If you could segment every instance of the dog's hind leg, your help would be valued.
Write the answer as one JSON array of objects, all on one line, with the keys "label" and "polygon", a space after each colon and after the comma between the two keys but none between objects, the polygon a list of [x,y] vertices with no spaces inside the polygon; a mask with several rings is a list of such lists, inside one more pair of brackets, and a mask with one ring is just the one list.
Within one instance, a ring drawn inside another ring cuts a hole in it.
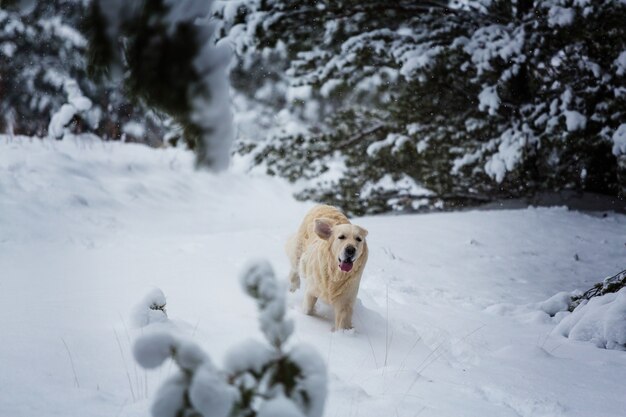
[{"label": "dog's hind leg", "polygon": [[298,271],[292,268],[289,275],[290,288],[290,292],[294,292],[298,289],[300,288],[300,278],[298,274]]},{"label": "dog's hind leg", "polygon": [[300,262],[301,254],[301,250],[297,240],[297,235],[292,235],[288,240],[285,247],[286,253],[290,261],[291,265],[291,269],[289,275],[290,288],[290,292],[294,292],[300,288],[300,279],[299,275],[298,268]]}]

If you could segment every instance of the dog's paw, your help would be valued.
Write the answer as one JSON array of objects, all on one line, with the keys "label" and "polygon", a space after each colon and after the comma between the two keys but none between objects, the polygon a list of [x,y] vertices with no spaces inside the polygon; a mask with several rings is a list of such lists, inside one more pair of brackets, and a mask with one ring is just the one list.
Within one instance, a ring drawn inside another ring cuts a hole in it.
[{"label": "dog's paw", "polygon": [[346,329],[347,328],[342,328],[338,330],[334,327],[333,326],[332,331],[338,334],[344,335],[350,337],[352,337],[356,335],[356,332],[354,328],[353,327]]},{"label": "dog's paw", "polygon": [[299,279],[295,280],[292,279],[290,282],[290,287],[289,291],[293,293],[294,292],[300,288],[300,281]]}]

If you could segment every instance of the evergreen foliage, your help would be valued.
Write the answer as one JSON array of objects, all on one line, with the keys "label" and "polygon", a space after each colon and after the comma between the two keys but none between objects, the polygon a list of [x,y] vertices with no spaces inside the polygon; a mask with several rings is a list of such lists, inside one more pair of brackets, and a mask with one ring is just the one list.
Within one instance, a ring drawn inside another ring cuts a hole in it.
[{"label": "evergreen foliage", "polygon": [[[237,346],[228,353],[225,360],[224,370],[218,370],[198,345],[169,331],[149,331],[137,340],[134,349],[135,358],[143,367],[152,368],[159,366],[168,358],[172,358],[180,370],[158,389],[151,413],[156,417],[196,416],[235,417],[269,417],[277,415],[295,417],[322,417],[326,393],[326,371],[324,363],[317,353],[307,346],[298,345],[287,348],[287,342],[293,330],[293,322],[285,318],[286,309],[285,290],[277,281],[270,265],[266,262],[259,262],[250,265],[240,277],[245,292],[257,301],[260,318],[260,327],[270,346],[251,340]],[[160,301],[162,293],[156,295]],[[142,302],[144,306],[151,303]]]},{"label": "evergreen foliage", "polygon": [[568,309],[571,313],[580,305],[587,302],[594,297],[599,297],[608,294],[617,292],[626,286],[626,269],[617,274],[606,278],[601,282],[596,284],[584,293],[571,297]]},{"label": "evergreen foliage", "polygon": [[96,83],[87,76],[87,40],[84,35],[86,10],[85,2],[66,0],[16,2],[4,0],[0,12],[0,114],[0,131],[33,136],[53,135],[48,131],[51,120],[70,101],[68,89],[72,90],[75,96],[84,97],[82,110],[67,113],[62,127],[73,133],[91,132],[105,139],[147,142],[152,145],[160,145],[167,133],[175,133],[169,121],[158,116],[139,102],[131,100],[121,86],[113,82]]},{"label": "evergreen foliage", "polygon": [[[235,13],[230,33],[240,55],[240,69],[250,64],[252,55],[270,75],[263,81],[283,90],[285,100],[265,103],[277,109],[285,108],[307,128],[275,130],[267,142],[242,144],[240,151],[252,153],[255,163],[294,182],[302,178],[313,180],[299,196],[342,206],[347,211],[358,214],[429,207],[450,207],[505,198],[530,196],[543,191],[580,190],[617,196],[623,190],[625,177],[619,170],[620,151],[615,134],[626,121],[626,27],[626,5],[621,1],[525,0],[472,1],[463,6],[438,2],[326,1],[299,1],[270,0],[250,3]],[[256,100],[262,93],[235,81],[240,90]],[[280,62],[287,67],[282,77],[278,69]]]},{"label": "evergreen foliage", "polygon": [[95,75],[121,78],[132,97],[137,97],[145,101],[147,105],[174,118],[183,127],[183,137],[188,146],[196,151],[198,163],[219,170],[227,167],[230,150],[231,134],[229,88],[225,70],[230,58],[230,50],[224,45],[215,45],[215,25],[210,22],[212,1],[195,0],[113,1],[93,0],[89,11],[90,71]]}]

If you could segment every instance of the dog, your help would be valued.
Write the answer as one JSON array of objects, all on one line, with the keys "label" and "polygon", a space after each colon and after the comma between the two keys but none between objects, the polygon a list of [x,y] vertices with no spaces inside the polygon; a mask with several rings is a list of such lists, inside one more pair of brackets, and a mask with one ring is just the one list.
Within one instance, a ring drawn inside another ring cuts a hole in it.
[{"label": "dog", "polygon": [[319,298],[333,307],[335,314],[335,329],[352,329],[352,314],[360,282],[368,256],[368,249],[366,240],[367,230],[351,223],[339,209],[326,205],[318,205],[310,210],[305,217],[296,234],[287,241],[286,250],[291,266],[289,278],[291,293],[300,287],[300,278],[307,280],[307,287],[303,302],[303,311],[310,316],[313,312],[315,304]]}]

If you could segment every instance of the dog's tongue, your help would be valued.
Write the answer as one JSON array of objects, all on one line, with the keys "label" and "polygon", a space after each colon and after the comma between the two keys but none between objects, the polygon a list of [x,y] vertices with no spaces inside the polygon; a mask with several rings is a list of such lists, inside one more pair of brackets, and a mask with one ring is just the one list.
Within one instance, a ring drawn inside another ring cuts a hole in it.
[{"label": "dog's tongue", "polygon": [[339,266],[342,271],[344,272],[348,272],[352,269],[353,265],[353,263],[351,262],[342,261]]}]

